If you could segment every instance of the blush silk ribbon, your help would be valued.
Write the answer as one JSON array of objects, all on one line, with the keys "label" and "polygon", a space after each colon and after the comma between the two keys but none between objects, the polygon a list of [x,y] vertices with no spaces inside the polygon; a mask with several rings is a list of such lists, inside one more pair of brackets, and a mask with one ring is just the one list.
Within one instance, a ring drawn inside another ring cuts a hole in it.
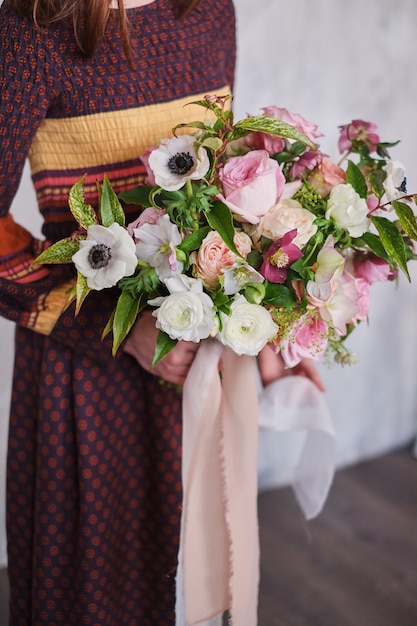
[{"label": "blush silk ribbon", "polygon": [[[236,626],[255,626],[257,622],[259,571],[259,542],[257,504],[258,487],[257,481],[259,410],[258,400],[267,403],[275,416],[276,403],[283,399],[289,401],[284,382],[274,400],[259,394],[255,357],[238,356],[215,340],[205,340],[200,346],[183,388],[183,454],[182,465],[183,503],[176,583],[176,626],[221,626],[223,613],[228,610],[230,622]],[[319,512],[327,495],[334,469],[334,459],[331,453],[324,455],[324,469],[321,465],[320,455],[326,447],[332,449],[332,428],[320,410],[320,418],[310,425],[310,432],[294,480],[300,506],[308,519]],[[294,418],[292,423],[288,410],[284,415],[284,423],[273,423],[271,427],[277,430],[290,430],[306,426],[304,417],[298,418],[298,400],[290,411]],[[324,430],[328,431],[322,440],[318,434]],[[297,391],[291,386],[291,394]],[[287,377],[288,380],[302,377]]]}]

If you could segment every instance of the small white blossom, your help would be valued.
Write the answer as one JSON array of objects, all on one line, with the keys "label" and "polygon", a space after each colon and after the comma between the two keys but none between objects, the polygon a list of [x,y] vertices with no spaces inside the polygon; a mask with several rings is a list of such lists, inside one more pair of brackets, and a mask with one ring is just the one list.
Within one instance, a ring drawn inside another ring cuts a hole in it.
[{"label": "small white blossom", "polygon": [[361,197],[348,182],[347,184],[340,184],[336,186],[331,190],[329,198],[325,217],[328,219],[332,218],[339,228],[345,229],[353,237],[360,237],[370,228],[370,221],[368,217],[368,208],[366,200]]},{"label": "small white blossom", "polygon": [[216,334],[218,326],[218,322],[212,299],[204,292],[200,281],[182,274],[165,280],[165,284],[170,292],[168,296],[159,297],[148,301],[149,305],[160,307],[152,313],[156,318],[156,327],[168,334],[171,339],[198,342]]},{"label": "small white blossom", "polygon": [[100,290],[115,286],[120,279],[133,274],[137,265],[137,260],[134,241],[124,228],[115,222],[108,227],[96,224],[88,227],[86,240],[80,241],[80,249],[73,255],[72,259],[76,268],[87,280],[88,287],[95,290]]},{"label": "small white blossom", "polygon": [[258,354],[268,341],[272,339],[278,330],[278,327],[273,321],[268,311],[260,305],[249,303],[242,295],[238,295],[232,303],[230,315],[220,314],[222,326],[221,330],[217,336],[221,343],[229,348],[239,355],[245,355],[254,356]]},{"label": "small white blossom", "polygon": [[181,243],[182,237],[177,226],[171,222],[168,215],[166,213],[157,219],[155,223],[146,223],[138,228],[134,228],[133,231],[136,241],[136,254],[139,259],[147,262],[150,266],[155,268],[158,276],[162,280],[182,272],[183,267],[183,263],[177,259],[175,247]]},{"label": "small white blossom", "polygon": [[163,144],[158,148],[152,151],[149,156],[148,163],[154,174],[156,184],[168,191],[173,191],[178,190],[184,185],[187,180],[196,180],[204,178],[208,171],[210,166],[208,154],[205,148],[201,146],[197,150],[195,149],[196,139],[192,135],[184,135],[174,138]]},{"label": "small white blossom", "polygon": [[244,288],[247,283],[264,283],[264,277],[251,266],[247,264],[237,264],[229,270],[224,271],[224,293],[227,295],[234,295]]}]

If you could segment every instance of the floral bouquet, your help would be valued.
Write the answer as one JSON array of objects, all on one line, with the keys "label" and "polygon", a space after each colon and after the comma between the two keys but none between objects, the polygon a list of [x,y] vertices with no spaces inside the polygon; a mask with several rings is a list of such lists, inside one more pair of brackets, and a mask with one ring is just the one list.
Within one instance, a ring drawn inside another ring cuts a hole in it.
[{"label": "floral bouquet", "polygon": [[[213,121],[182,124],[173,129],[174,136],[141,156],[148,172],[146,183],[116,196],[107,177],[99,188],[100,204],[99,216],[83,199],[83,178],[72,189],[68,203],[80,229],[72,236],[51,246],[38,257],[37,263],[75,263],[78,280],[69,297],[76,300],[77,313],[89,292],[117,286],[121,293],[104,333],[113,332],[113,349],[115,353],[144,307],[152,307],[159,333],[154,359],[154,365],[181,340],[198,342],[213,336],[237,354],[255,355],[268,343],[281,354],[289,368],[305,357],[317,358],[332,350],[338,363],[354,362],[343,341],[360,322],[367,319],[370,285],[375,281],[393,280],[400,270],[409,278],[407,262],[414,258],[413,241],[417,239],[417,223],[412,207],[414,197],[406,193],[404,167],[389,157],[388,149],[396,144],[381,142],[374,124],[357,120],[340,127],[339,149],[342,155],[338,165],[320,151],[318,127],[299,116],[274,106],[263,109],[263,114],[235,122],[227,98],[208,97],[195,103],[211,111]],[[138,205],[138,218],[126,226],[122,202]],[[176,136],[176,131],[185,127],[193,132]]]}]

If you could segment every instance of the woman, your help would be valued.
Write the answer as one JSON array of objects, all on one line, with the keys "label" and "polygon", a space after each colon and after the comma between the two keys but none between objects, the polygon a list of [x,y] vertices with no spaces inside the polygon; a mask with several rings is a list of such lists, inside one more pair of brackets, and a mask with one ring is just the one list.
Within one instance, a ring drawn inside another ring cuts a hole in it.
[{"label": "woman", "polygon": [[[183,383],[197,350],[197,344],[182,342],[149,374],[156,336],[153,316],[144,312],[115,358],[111,356],[111,338],[101,339],[101,333],[114,306],[116,294],[93,292],[75,319],[73,308],[64,311],[67,289],[75,280],[70,266],[35,267],[30,264],[46,243],[36,240],[8,214],[28,156],[43,223],[44,240],[52,243],[72,233],[76,226],[66,204],[70,187],[86,173],[85,198],[96,207],[96,184],[107,174],[117,192],[135,185],[146,175],[138,155],[170,133],[175,124],[200,117],[202,109],[184,105],[209,93],[220,95],[232,90],[235,55],[234,14],[232,0],[191,0],[189,4],[174,0],[120,0],[107,3],[103,0],[5,0],[0,12],[1,153],[0,158],[0,314],[16,322],[16,351],[9,434],[7,511],[11,625],[76,624],[161,626],[174,624],[175,574],[181,504],[181,403],[175,385]],[[261,354],[260,365],[264,383],[282,375],[282,365],[270,351]],[[306,363],[301,370],[321,384]]]},{"label": "woman", "polygon": [[67,287],[74,280],[69,267],[30,267],[42,245],[8,214],[28,154],[46,241],[55,241],[71,233],[75,227],[67,205],[68,192],[75,181],[86,172],[86,199],[96,205],[96,184],[106,172],[117,191],[136,185],[146,172],[137,157],[162,137],[170,136],[173,125],[196,116],[196,108],[183,106],[207,93],[230,93],[233,81],[235,46],[232,0],[206,0],[185,6],[172,0],[140,1],[108,6],[103,0],[5,0],[0,10],[1,153],[0,196],[0,314],[16,322],[16,357],[10,421],[7,510],[9,569],[11,596],[10,624],[173,625],[174,585],[181,501],[180,460],[181,430],[181,400],[173,385],[161,384],[160,379],[182,384],[197,346],[183,343],[149,375],[127,351],[135,352],[139,361],[149,364],[155,333],[152,319],[144,314],[138,326],[146,326],[139,348],[132,342],[113,359],[110,340],[101,341],[101,334],[115,301],[108,293],[94,293],[76,319],[71,308],[63,313]]}]

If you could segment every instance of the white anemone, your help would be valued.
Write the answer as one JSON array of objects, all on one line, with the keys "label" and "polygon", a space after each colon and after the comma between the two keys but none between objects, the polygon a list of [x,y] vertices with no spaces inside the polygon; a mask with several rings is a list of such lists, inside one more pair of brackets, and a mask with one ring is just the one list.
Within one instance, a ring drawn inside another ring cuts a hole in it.
[{"label": "white anemone", "polygon": [[195,147],[196,141],[194,137],[190,135],[183,135],[172,139],[153,150],[149,156],[149,165],[154,174],[156,184],[168,191],[173,191],[178,190],[184,185],[187,180],[195,180],[202,179],[208,171],[210,166],[209,158],[206,149],[200,146],[196,151]]},{"label": "white anemone", "polygon": [[133,274],[137,265],[137,260],[134,241],[124,228],[115,222],[108,227],[100,225],[92,225],[88,227],[86,239],[81,241],[79,250],[73,255],[72,259],[77,269],[87,280],[88,287],[95,290],[100,290],[115,286],[120,279]]}]

